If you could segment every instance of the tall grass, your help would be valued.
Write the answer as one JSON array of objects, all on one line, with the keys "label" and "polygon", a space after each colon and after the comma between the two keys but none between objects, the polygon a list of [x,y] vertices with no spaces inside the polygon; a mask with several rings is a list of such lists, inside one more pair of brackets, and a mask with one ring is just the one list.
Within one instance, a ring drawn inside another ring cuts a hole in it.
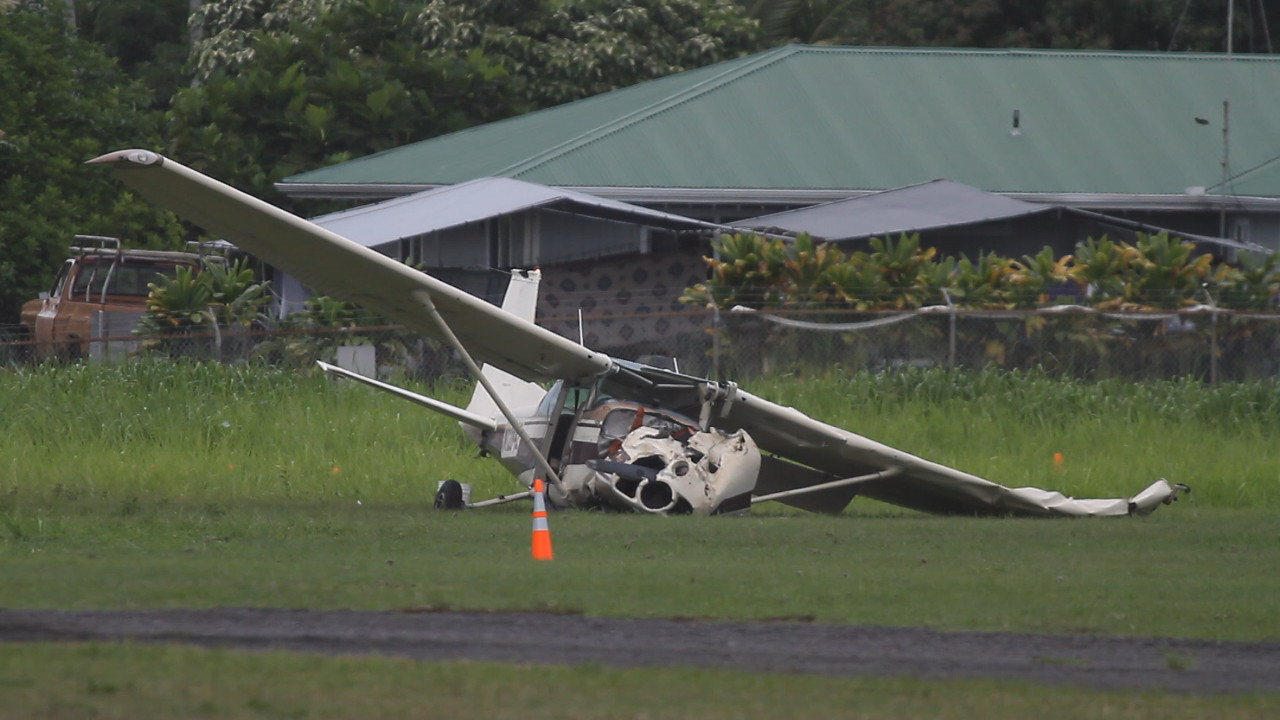
[{"label": "tall grass", "polygon": [[[438,480],[454,477],[475,483],[477,496],[514,490],[514,481],[490,461],[473,460],[475,451],[450,420],[355,384],[332,380],[314,371],[157,361],[105,366],[41,367],[0,376],[0,500],[69,503],[156,498],[192,502],[287,499],[298,502],[430,503]],[[776,377],[752,384],[752,391],[863,435],[1004,484],[1046,487],[1079,496],[1131,494],[1160,476],[1193,486],[1196,503],[1221,507],[1280,506],[1280,453],[1273,440],[1280,431],[1280,382],[1209,386],[1190,381],[1133,383],[1112,380],[1086,383],[1023,373],[914,370],[899,373]],[[465,403],[469,386],[419,388],[453,403]]]},{"label": "tall grass", "polygon": [[[336,381],[311,371],[301,373],[264,367],[148,362],[111,366],[46,367],[0,377],[0,488],[69,500],[94,497],[124,500],[135,496],[193,500],[271,499],[430,502],[437,481],[463,470],[493,475],[486,464],[466,462],[472,451],[451,421],[351,383]],[[444,400],[461,400],[463,388],[443,387]]]},{"label": "tall grass", "polygon": [[1273,441],[1280,433],[1280,381],[1209,386],[1192,380],[1135,383],[1119,380],[1087,382],[1028,373],[995,371],[970,372],[912,369],[894,373],[774,377],[752,388],[755,392],[871,438],[1007,485],[1034,485],[1082,496],[1128,495],[1160,477],[1192,486],[1197,503],[1229,507],[1280,505],[1280,450]]}]

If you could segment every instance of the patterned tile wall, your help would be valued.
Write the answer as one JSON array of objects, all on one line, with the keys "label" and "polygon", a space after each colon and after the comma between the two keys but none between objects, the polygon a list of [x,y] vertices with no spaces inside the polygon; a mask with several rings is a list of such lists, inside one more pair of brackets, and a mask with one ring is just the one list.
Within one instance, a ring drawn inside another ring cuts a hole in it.
[{"label": "patterned tile wall", "polygon": [[599,260],[565,264],[544,268],[539,300],[538,324],[577,341],[579,334],[578,314],[581,310],[584,343],[589,347],[607,352],[612,348],[641,346],[650,348],[645,352],[675,355],[677,345],[671,341],[678,336],[703,332],[705,313],[689,312],[694,309],[678,300],[686,288],[704,281],[708,275],[701,245],[692,243],[660,249],[645,255],[636,254]]}]

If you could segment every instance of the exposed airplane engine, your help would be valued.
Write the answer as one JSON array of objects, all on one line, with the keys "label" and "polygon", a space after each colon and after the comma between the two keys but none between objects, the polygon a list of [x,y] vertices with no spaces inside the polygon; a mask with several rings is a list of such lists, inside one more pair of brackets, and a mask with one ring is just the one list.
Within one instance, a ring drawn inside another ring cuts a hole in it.
[{"label": "exposed airplane engine", "polygon": [[673,431],[650,427],[640,427],[628,433],[619,445],[603,459],[587,462],[594,472],[586,483],[595,498],[611,506],[643,512],[669,514],[709,514],[746,508],[757,479],[761,462],[760,453],[755,443],[744,430],[728,434],[714,428],[706,432],[683,428]]}]

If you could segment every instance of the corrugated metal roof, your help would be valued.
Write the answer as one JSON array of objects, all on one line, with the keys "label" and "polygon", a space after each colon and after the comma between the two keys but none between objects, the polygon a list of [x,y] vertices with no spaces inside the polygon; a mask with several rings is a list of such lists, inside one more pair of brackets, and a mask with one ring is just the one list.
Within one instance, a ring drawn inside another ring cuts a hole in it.
[{"label": "corrugated metal roof", "polygon": [[553,207],[596,217],[633,221],[643,225],[679,230],[719,229],[717,225],[573,191],[543,186],[509,178],[482,178],[457,185],[439,188],[314,218],[313,222],[368,247],[375,247],[389,242],[471,223],[536,207]]},{"label": "corrugated metal roof", "polygon": [[[1229,155],[1233,174],[1275,164],[1280,155],[1280,56],[1015,50],[906,49],[788,46],[289,177],[281,189],[330,185],[452,184],[483,176],[508,176],[542,184],[591,188],[744,188],[881,190],[944,176],[988,191],[1043,193],[1181,194],[1190,186],[1213,188],[1222,180],[1224,101],[1229,102]],[[1234,184],[1261,196],[1280,196],[1280,171],[1254,172]]]}]

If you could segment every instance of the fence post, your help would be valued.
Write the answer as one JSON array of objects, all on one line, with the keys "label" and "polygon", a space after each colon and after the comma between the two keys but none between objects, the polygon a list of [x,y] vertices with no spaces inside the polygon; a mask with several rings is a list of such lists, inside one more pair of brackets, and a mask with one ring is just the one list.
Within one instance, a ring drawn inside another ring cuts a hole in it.
[{"label": "fence post", "polygon": [[218,317],[212,305],[207,307],[213,329],[214,339],[214,360],[218,362],[223,362],[222,345],[222,339],[220,331]]},{"label": "fence post", "polygon": [[1210,368],[1210,385],[1217,385],[1217,368],[1218,346],[1217,335],[1218,313],[1216,306],[1211,303],[1212,308],[1211,315],[1211,345]]},{"label": "fence post", "polygon": [[720,355],[721,344],[720,337],[721,330],[720,323],[720,315],[718,303],[713,301],[712,306],[712,372],[711,377],[717,381],[722,381]]},{"label": "fence post", "polygon": [[956,330],[957,322],[956,309],[949,294],[945,288],[941,288],[942,293],[949,309],[949,340],[948,363],[948,370],[955,370],[956,341]]}]

